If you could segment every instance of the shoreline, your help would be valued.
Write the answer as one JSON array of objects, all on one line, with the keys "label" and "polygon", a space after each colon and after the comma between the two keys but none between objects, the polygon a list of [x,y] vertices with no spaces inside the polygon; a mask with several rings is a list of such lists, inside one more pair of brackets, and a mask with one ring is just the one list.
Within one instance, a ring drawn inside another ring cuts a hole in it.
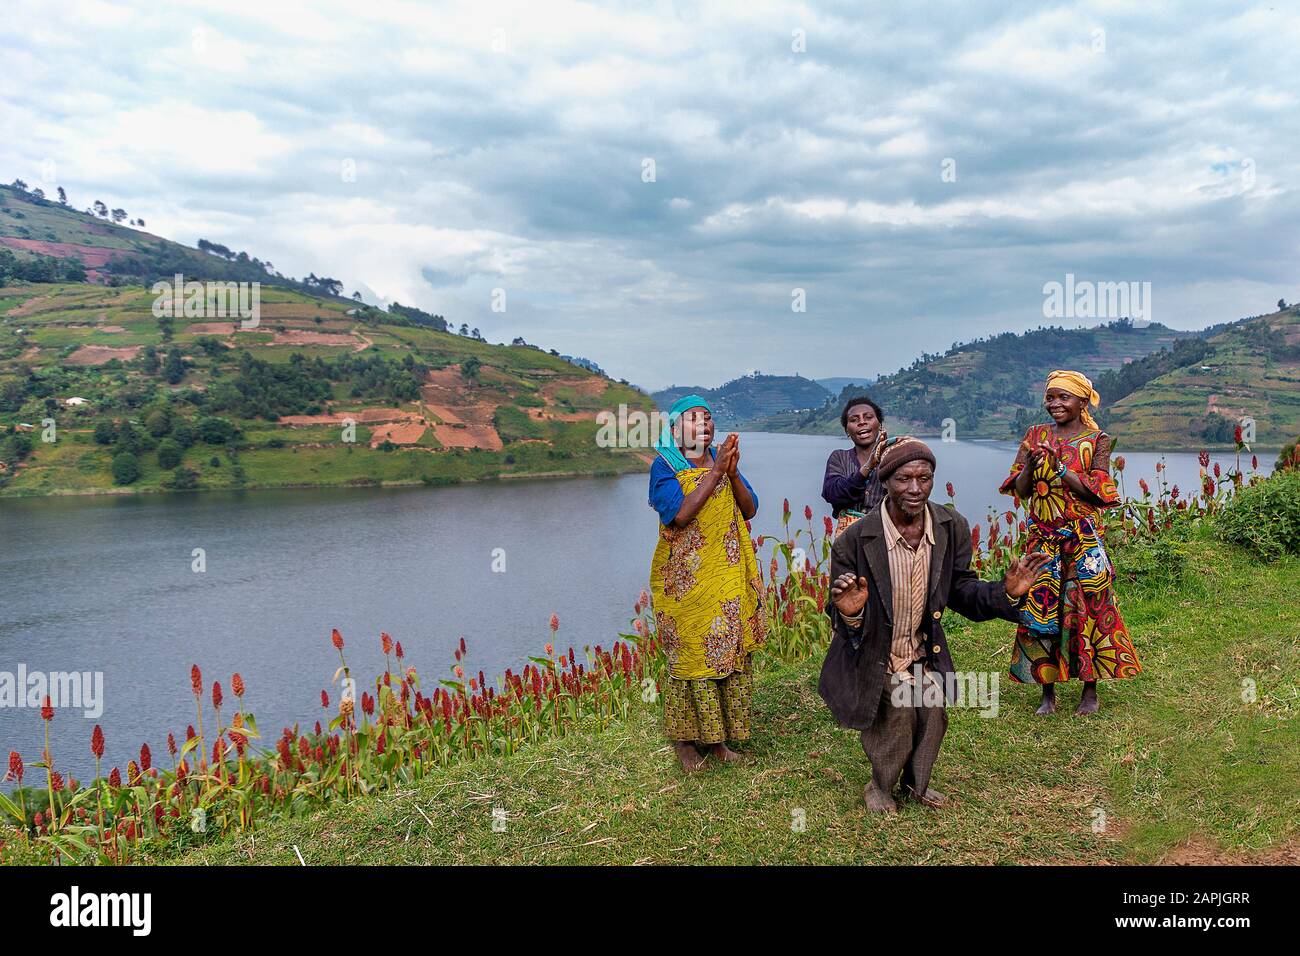
[{"label": "shoreline", "polygon": [[78,497],[122,497],[162,495],[180,495],[201,493],[320,489],[337,489],[341,490],[424,487],[434,488],[502,481],[553,480],[571,478],[620,477],[624,475],[648,472],[650,466],[642,460],[641,467],[610,471],[606,470],[594,471],[578,470],[507,474],[482,477],[453,478],[425,481],[421,479],[344,483],[298,482],[269,484],[261,483],[250,483],[240,487],[204,487],[180,490],[157,487],[132,489],[128,486],[90,489],[59,489],[44,491],[0,490],[0,500]]}]

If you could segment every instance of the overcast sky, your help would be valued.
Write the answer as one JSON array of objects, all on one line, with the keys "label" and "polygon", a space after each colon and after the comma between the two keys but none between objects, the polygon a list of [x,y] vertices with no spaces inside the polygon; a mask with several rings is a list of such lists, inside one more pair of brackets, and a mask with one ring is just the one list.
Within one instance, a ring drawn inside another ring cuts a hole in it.
[{"label": "overcast sky", "polygon": [[[1063,279],[1151,282],[1151,319],[1185,329],[1271,310],[1278,297],[1299,298],[1300,16],[1293,5],[1202,3],[735,3],[667,4],[346,2],[337,4],[223,0],[217,5],[8,2],[0,32],[0,178],[65,189],[78,209],[97,198],[147,220],[150,231],[191,244],[202,236],[271,261],[287,275],[329,274],[378,305],[397,299],[479,327],[490,341],[526,340],[587,358],[640,385],[718,384],[749,369],[814,377],[885,373],[960,339],[1043,324],[1044,283]],[[493,312],[493,289],[505,289],[505,312]],[[802,288],[807,311],[793,312],[794,290]]]}]

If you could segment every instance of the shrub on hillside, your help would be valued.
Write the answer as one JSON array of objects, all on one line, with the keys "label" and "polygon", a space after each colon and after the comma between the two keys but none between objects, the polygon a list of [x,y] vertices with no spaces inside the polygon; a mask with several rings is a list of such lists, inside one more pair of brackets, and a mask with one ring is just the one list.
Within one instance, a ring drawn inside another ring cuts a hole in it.
[{"label": "shrub on hillside", "polygon": [[136,481],[140,475],[139,461],[134,453],[123,451],[115,456],[112,461],[112,471],[115,483],[121,485],[127,485]]},{"label": "shrub on hillside", "polygon": [[117,429],[113,422],[109,421],[100,421],[96,426],[94,430],[93,436],[95,443],[102,445],[111,445],[117,440]]},{"label": "shrub on hillside", "polygon": [[1288,470],[1242,489],[1234,495],[1217,519],[1216,530],[1220,538],[1249,548],[1270,561],[1287,554],[1300,554],[1300,471]]},{"label": "shrub on hillside", "polygon": [[157,452],[158,461],[160,468],[167,470],[175,469],[182,459],[182,448],[174,439],[166,438],[160,442]]}]

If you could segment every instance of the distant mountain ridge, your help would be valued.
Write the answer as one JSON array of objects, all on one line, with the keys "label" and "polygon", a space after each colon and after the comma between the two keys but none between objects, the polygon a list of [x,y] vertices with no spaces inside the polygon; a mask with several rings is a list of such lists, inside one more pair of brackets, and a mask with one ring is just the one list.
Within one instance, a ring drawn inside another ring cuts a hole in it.
[{"label": "distant mountain ridge", "polygon": [[717,388],[707,388],[696,386],[674,386],[652,393],[652,397],[662,410],[666,410],[678,399],[689,394],[699,394],[710,402],[721,427],[731,429],[749,427],[755,422],[773,414],[794,409],[806,409],[822,405],[830,396],[830,392],[814,381],[798,376],[782,376],[757,373],[732,380]]},{"label": "distant mountain ridge", "polygon": [[[1041,390],[1047,374],[1055,368],[1077,368],[1099,383],[1109,382],[1105,374],[1185,341],[1200,339],[1206,333],[1174,330],[1157,323],[1138,326],[1126,319],[1091,328],[1042,327],[1023,333],[1010,332],[955,345],[943,354],[923,353],[912,365],[880,378],[868,388],[849,386],[818,408],[799,413],[780,412],[755,423],[764,430],[835,434],[840,432],[839,416],[842,402],[863,390],[883,407],[892,432],[907,431],[922,435],[938,433],[949,418],[955,423],[958,435],[964,438],[1013,438],[1032,422],[1041,420]],[[1114,387],[1124,388],[1117,378]]]}]

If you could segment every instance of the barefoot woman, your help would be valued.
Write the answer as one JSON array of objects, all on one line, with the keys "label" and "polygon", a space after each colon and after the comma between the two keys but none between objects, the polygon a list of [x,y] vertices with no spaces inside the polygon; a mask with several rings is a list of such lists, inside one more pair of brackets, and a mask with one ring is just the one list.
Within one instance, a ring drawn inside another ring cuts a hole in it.
[{"label": "barefoot woman", "polygon": [[691,394],[674,403],[656,449],[659,454],[651,468],[649,502],[659,512],[661,527],[651,569],[651,588],[657,635],[666,652],[670,672],[664,694],[666,736],[673,741],[684,771],[696,771],[710,753],[726,762],[741,759],[726,743],[750,738],[752,685],[751,652],[764,641],[763,584],[745,523],[757,513],[757,495],[738,469],[739,437],[731,433],[716,451],[711,447],[715,432],[711,409],[706,400]]},{"label": "barefoot woman", "polygon": [[1038,715],[1055,712],[1055,682],[1082,679],[1084,692],[1075,714],[1091,714],[1098,709],[1096,680],[1130,677],[1140,673],[1140,664],[1114,598],[1113,569],[1101,540],[1100,509],[1117,505],[1120,500],[1109,472],[1110,439],[1095,423],[1087,408],[1100,402],[1089,380],[1079,372],[1058,370],[1048,376],[1044,404],[1054,423],[1029,427],[1010,472],[1001,489],[1026,504],[1028,515],[1028,549],[1050,553],[1054,557],[1037,578],[1021,613],[1009,675],[1018,682],[1042,684],[1043,694]]}]

